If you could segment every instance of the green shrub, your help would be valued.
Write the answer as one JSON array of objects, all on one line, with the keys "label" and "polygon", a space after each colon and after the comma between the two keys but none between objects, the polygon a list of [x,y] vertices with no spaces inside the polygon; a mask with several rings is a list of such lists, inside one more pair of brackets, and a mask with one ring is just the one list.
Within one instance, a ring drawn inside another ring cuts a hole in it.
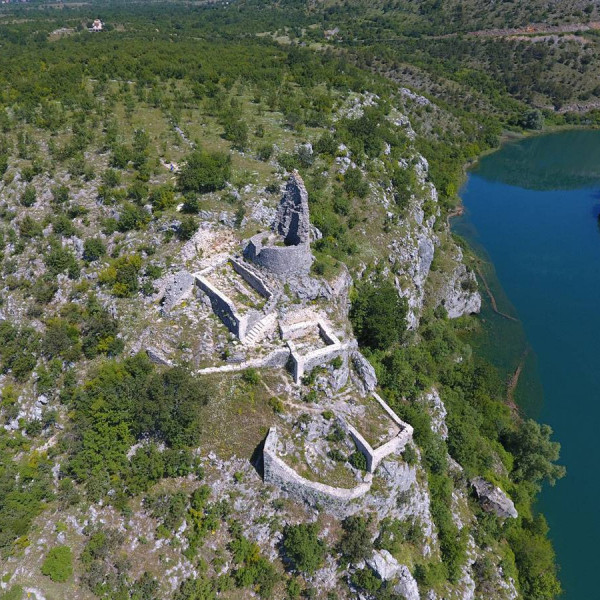
[{"label": "green shrub", "polygon": [[116,171],[112,169],[107,169],[102,175],[102,183],[106,188],[111,189],[117,187],[121,182],[121,175]]},{"label": "green shrub", "polygon": [[182,213],[187,214],[198,214],[200,211],[200,204],[198,198],[194,196],[189,196],[184,199],[182,209]]},{"label": "green shrub", "polygon": [[61,318],[51,318],[46,324],[46,330],[42,344],[42,349],[46,357],[50,358],[59,357],[70,362],[74,362],[79,358],[81,351],[81,346],[79,340],[79,331],[76,326]]},{"label": "green shrub", "polygon": [[150,215],[144,208],[130,202],[126,202],[121,209],[118,220],[118,230],[122,232],[127,232],[132,230],[141,229],[150,221]]},{"label": "green shrub", "polygon": [[269,405],[273,410],[276,414],[281,414],[285,412],[285,407],[284,403],[280,399],[276,397],[273,397],[269,399]]},{"label": "green shrub", "polygon": [[137,178],[127,189],[127,197],[137,204],[139,205],[143,205],[145,200],[148,196],[149,192],[148,185]]},{"label": "green shrub", "polygon": [[357,168],[349,168],[344,175],[344,190],[351,196],[356,196],[360,198],[364,198],[368,195],[369,189],[368,182],[363,177],[361,171]]},{"label": "green shrub", "polygon": [[319,529],[317,523],[306,524],[306,522],[301,524],[285,527],[283,546],[286,555],[292,562],[295,569],[310,574],[314,573],[323,564],[326,553],[325,543],[318,538]]},{"label": "green shrub", "polygon": [[349,460],[350,464],[357,469],[363,471],[367,471],[367,461],[365,455],[361,452],[357,450],[350,455]]},{"label": "green shrub", "polygon": [[193,191],[203,193],[215,191],[223,188],[231,175],[231,157],[223,153],[210,153],[203,151],[195,151],[188,156],[184,165],[178,175],[178,183],[180,188],[184,191]]},{"label": "green shrub", "polygon": [[339,550],[346,559],[352,562],[356,562],[367,559],[372,554],[371,535],[370,530],[372,519],[359,515],[355,515],[346,518],[342,523],[342,536],[339,546]]},{"label": "green shrub", "polygon": [[142,264],[142,260],[139,255],[121,256],[114,260],[109,267],[100,272],[98,281],[103,284],[111,285],[113,294],[118,297],[130,297],[138,291],[139,287],[139,274]]},{"label": "green shrub", "polygon": [[334,443],[343,441],[346,437],[346,434],[343,428],[338,424],[340,423],[335,423],[332,427],[328,433],[326,437],[327,441],[334,442]]},{"label": "green shrub", "polygon": [[30,207],[34,205],[36,201],[36,189],[31,185],[27,185],[25,190],[21,197],[20,201],[22,205],[26,207]]},{"label": "green shrub", "polygon": [[0,600],[23,600],[24,591],[22,587],[17,585],[18,586],[13,586],[7,591],[0,596]]},{"label": "green shrub", "polygon": [[242,375],[243,381],[249,384],[253,385],[257,385],[261,382],[260,374],[257,370],[253,368],[249,368],[244,371]]},{"label": "green shrub", "polygon": [[9,162],[9,158],[7,155],[1,154],[0,155],[0,177],[4,176],[7,170]]},{"label": "green shrub", "polygon": [[89,238],[84,241],[84,245],[83,256],[84,260],[88,262],[92,262],[98,260],[106,254],[106,247],[103,241],[99,238]]},{"label": "green shrub", "polygon": [[178,238],[184,241],[191,239],[196,232],[198,228],[198,222],[193,216],[190,215],[183,217],[177,231]]},{"label": "green shrub", "polygon": [[280,579],[279,574],[271,562],[261,555],[260,548],[256,543],[252,543],[244,537],[240,535],[234,538],[230,544],[229,547],[233,555],[234,562],[237,566],[234,575],[237,587],[254,587],[261,598],[272,598],[273,588]]},{"label": "green shrub", "polygon": [[41,223],[34,219],[30,215],[26,215],[20,222],[18,227],[20,235],[24,238],[29,239],[36,237],[41,237],[43,233],[43,229]]},{"label": "green shrub", "polygon": [[153,207],[157,211],[163,211],[174,206],[176,202],[174,188],[170,185],[163,185],[153,189],[150,194],[149,199]]},{"label": "green shrub", "polygon": [[67,202],[69,198],[69,187],[62,185],[52,187],[52,202],[55,204],[63,204]]},{"label": "green shrub", "polygon": [[352,583],[357,587],[366,591],[371,594],[375,594],[382,586],[382,580],[377,577],[372,569],[367,567],[356,571],[351,577]]},{"label": "green shrub", "polygon": [[55,582],[65,582],[73,575],[72,554],[71,549],[67,546],[58,546],[51,549],[47,555],[41,567],[42,574],[50,577]]},{"label": "green shrub", "polygon": [[403,452],[402,456],[404,460],[407,464],[411,466],[415,465],[418,461],[418,455],[415,448],[413,444],[407,444]]},{"label": "green shrub", "polygon": [[259,160],[266,162],[272,157],[274,149],[272,144],[263,144],[258,148],[257,152],[257,156]]},{"label": "green shrub", "polygon": [[71,279],[75,279],[79,277],[80,269],[79,265],[75,256],[68,248],[64,248],[57,243],[52,243],[51,248],[44,260],[46,266],[52,275],[57,275],[66,271]]},{"label": "green shrub", "polygon": [[372,349],[386,350],[403,340],[406,332],[406,317],[408,310],[406,299],[400,297],[394,285],[390,281],[379,278],[371,282],[366,281],[356,287],[356,296],[352,303],[350,316],[354,331],[360,343]]},{"label": "green shrub", "polygon": [[240,150],[244,150],[248,142],[248,127],[245,121],[232,119],[226,122],[224,129],[224,138],[232,142],[234,148]]}]

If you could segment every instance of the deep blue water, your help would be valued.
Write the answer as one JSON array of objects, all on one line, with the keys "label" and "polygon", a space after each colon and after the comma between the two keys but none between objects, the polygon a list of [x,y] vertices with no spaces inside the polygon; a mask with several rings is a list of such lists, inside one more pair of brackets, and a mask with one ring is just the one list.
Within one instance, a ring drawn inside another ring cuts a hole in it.
[{"label": "deep blue water", "polygon": [[[560,569],[560,577],[567,600],[585,600],[600,597],[596,579],[600,565],[600,478],[598,474],[600,462],[600,232],[597,219],[600,208],[600,132],[568,132],[510,144],[495,154],[484,158],[478,168],[471,174],[462,192],[466,215],[455,224],[454,228],[484,250],[494,267],[498,282],[519,318],[535,358],[525,379],[539,378],[543,395],[541,404],[527,397],[528,388],[521,390],[521,398],[532,416],[551,425],[555,433],[554,438],[562,444],[561,461],[567,468],[567,476],[554,487],[545,488],[539,506],[548,519]],[[512,343],[499,335],[496,352],[502,354],[501,345]]]}]

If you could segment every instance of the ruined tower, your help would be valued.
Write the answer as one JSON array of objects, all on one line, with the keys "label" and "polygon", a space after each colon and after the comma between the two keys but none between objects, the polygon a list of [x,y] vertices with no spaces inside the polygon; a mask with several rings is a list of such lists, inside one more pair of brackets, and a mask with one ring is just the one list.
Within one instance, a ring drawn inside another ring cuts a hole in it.
[{"label": "ruined tower", "polygon": [[244,256],[262,267],[283,278],[305,275],[309,273],[313,258],[310,248],[310,223],[308,201],[308,194],[303,181],[298,172],[294,171],[288,181],[277,212],[277,216],[273,226],[273,232],[260,234],[253,236],[244,250]]},{"label": "ruined tower", "polygon": [[294,246],[310,243],[310,226],[308,200],[308,194],[303,181],[298,172],[295,170],[289,179],[283,196],[280,203],[277,215],[276,226],[277,233],[284,238],[284,243],[288,246]]}]

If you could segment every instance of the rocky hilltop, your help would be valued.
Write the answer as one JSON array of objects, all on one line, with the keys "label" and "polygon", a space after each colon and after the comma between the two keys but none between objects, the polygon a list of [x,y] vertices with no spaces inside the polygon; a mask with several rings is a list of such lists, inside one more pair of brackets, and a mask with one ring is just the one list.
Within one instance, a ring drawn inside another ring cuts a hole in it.
[{"label": "rocky hilltop", "polygon": [[[357,57],[291,44],[292,28],[272,32],[272,22],[257,23],[244,4],[212,3],[187,13],[174,6],[156,8],[164,20],[124,9],[125,24],[93,33],[82,27],[51,28],[47,18],[11,24],[29,44],[7,29],[5,62],[12,76],[0,98],[0,384],[0,598],[147,600],[279,599],[458,600],[512,600],[557,585],[551,559],[538,568],[527,557],[531,546],[548,558],[547,530],[531,508],[541,481],[560,475],[548,430],[511,414],[499,374],[472,351],[469,335],[480,332],[481,302],[472,254],[448,230],[469,122],[443,104],[373,74]],[[447,145],[439,140],[449,131],[461,141]],[[253,38],[246,27],[266,27]],[[242,16],[246,26],[241,34],[234,26]],[[64,69],[75,59],[81,70]]]}]

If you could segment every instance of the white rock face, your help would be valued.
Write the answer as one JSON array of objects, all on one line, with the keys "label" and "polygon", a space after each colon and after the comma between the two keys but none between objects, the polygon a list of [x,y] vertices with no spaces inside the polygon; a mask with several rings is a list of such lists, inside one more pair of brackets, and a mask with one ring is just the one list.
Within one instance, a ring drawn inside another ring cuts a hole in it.
[{"label": "white rock face", "polygon": [[[420,198],[412,197],[406,218],[402,222],[398,231],[398,236],[389,246],[390,253],[389,260],[394,265],[396,274],[396,286],[401,296],[407,299],[409,311],[407,317],[407,323],[410,329],[415,329],[418,325],[418,321],[423,307],[425,284],[430,272],[436,247],[439,243],[439,238],[433,229],[439,212],[437,191],[433,185],[426,181],[428,166],[427,161],[420,155],[414,168],[419,185],[426,193]],[[426,219],[423,204],[427,201],[432,202],[435,206],[434,213]],[[400,165],[406,168],[412,167],[407,163]]]},{"label": "white rock face", "polygon": [[418,586],[416,581],[410,572],[407,566],[403,565],[400,565],[400,569],[398,573],[398,581],[394,589],[394,591],[402,596],[407,600],[420,600]]},{"label": "white rock face", "polygon": [[482,506],[486,511],[491,512],[502,518],[517,518],[518,514],[512,500],[498,487],[488,482],[481,477],[476,477],[471,482]]},{"label": "white rock face", "polygon": [[393,580],[398,580],[393,590],[402,596],[407,600],[419,600],[419,592],[417,583],[407,566],[399,564],[397,560],[386,550],[378,550],[373,553],[371,558],[366,561],[367,565],[376,573],[378,577],[384,581]]},{"label": "white rock face", "polygon": [[166,286],[162,302],[162,310],[163,314],[167,314],[171,310],[179,303],[191,295],[194,284],[194,279],[190,273],[182,270],[172,275],[169,279]]},{"label": "white rock face", "polygon": [[353,352],[351,357],[352,365],[357,376],[356,379],[357,379],[356,383],[363,393],[366,393],[374,391],[377,385],[377,379],[375,370],[366,358],[358,351]]},{"label": "white rock face", "polygon": [[400,568],[400,564],[396,560],[387,550],[376,550],[373,554],[366,562],[369,567],[376,573],[378,577],[384,581],[390,580],[395,578]]},{"label": "white rock face", "polygon": [[441,302],[447,311],[449,319],[458,318],[464,315],[479,313],[481,308],[481,297],[477,289],[477,284],[475,276],[472,272],[468,271],[466,267],[463,263],[463,255],[461,249],[457,247],[458,252],[456,256],[457,264],[441,293]]},{"label": "white rock face", "polygon": [[439,395],[438,389],[432,388],[429,392],[423,395],[420,399],[420,401],[426,404],[431,418],[431,429],[444,440],[446,440],[448,436],[448,430],[445,419],[447,415],[447,411],[444,404]]}]

